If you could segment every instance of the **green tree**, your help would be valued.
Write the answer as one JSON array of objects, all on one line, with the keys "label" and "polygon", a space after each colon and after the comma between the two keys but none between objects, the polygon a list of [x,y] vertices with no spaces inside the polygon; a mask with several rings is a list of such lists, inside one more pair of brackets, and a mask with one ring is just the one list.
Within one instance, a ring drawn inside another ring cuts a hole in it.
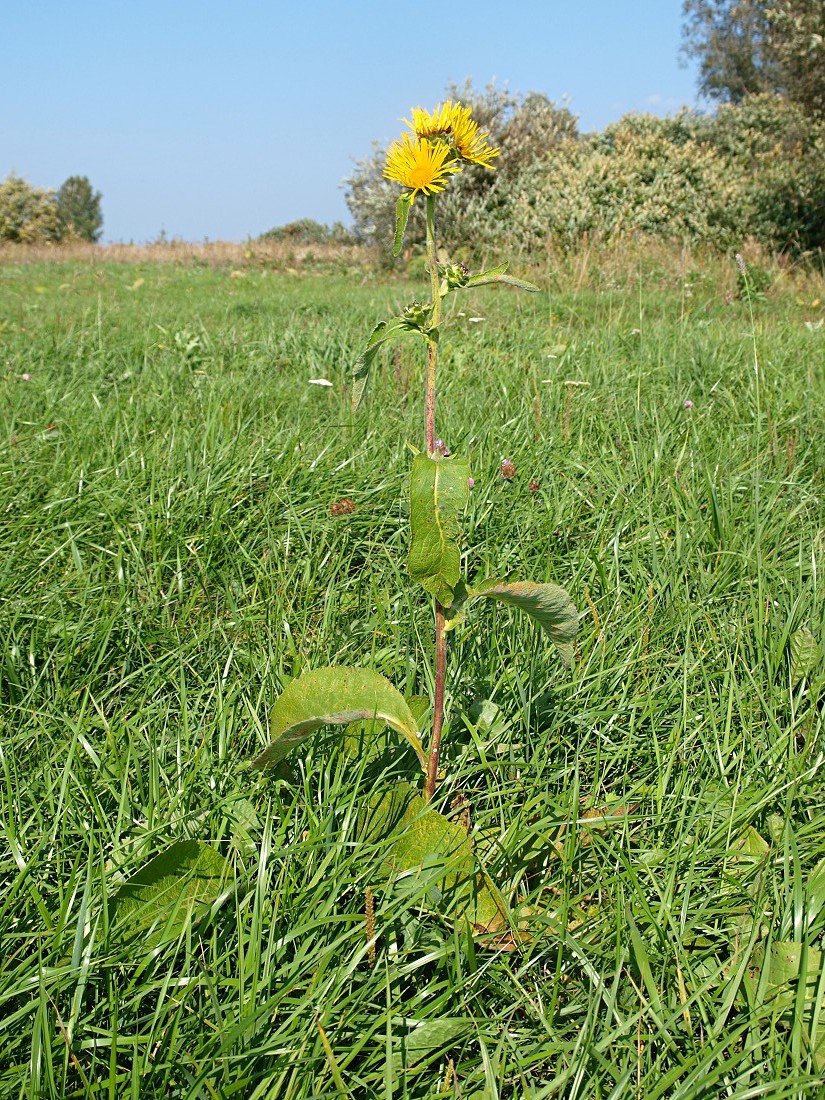
[{"label": "green tree", "polygon": [[101,193],[94,191],[87,176],[71,176],[62,184],[57,193],[56,198],[60,222],[64,236],[72,236],[93,243],[99,239],[103,223],[101,208]]},{"label": "green tree", "polygon": [[34,187],[21,177],[11,173],[0,185],[0,241],[27,243],[52,243],[60,240],[62,233],[56,198],[53,191]]},{"label": "green tree", "polygon": [[699,62],[699,91],[702,96],[718,101],[740,103],[747,95],[780,91],[781,75],[769,43],[769,28],[764,0],[683,0],[683,33],[682,54]]},{"label": "green tree", "polygon": [[825,2],[821,0],[683,0],[683,55],[699,61],[699,90],[701,95],[722,102],[740,103],[747,95],[768,93],[781,94],[796,102],[811,116],[825,117]]},{"label": "green tree", "polygon": [[785,93],[808,113],[819,118],[825,118],[825,2],[821,0],[773,0],[767,7],[770,49],[781,71]]}]

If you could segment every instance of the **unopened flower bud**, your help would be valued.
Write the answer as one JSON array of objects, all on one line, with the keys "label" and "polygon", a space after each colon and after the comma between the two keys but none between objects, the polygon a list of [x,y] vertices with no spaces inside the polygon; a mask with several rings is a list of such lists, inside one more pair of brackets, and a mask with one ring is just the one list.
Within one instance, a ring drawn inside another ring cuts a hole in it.
[{"label": "unopened flower bud", "polygon": [[466,286],[469,278],[469,269],[462,263],[446,265],[443,270],[443,274],[446,284],[449,289],[454,289]]}]

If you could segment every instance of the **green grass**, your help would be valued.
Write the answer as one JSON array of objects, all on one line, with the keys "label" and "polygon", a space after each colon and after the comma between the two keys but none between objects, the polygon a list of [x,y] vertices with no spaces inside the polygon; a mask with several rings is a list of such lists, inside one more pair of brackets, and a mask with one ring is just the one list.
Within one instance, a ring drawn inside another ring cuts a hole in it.
[{"label": "green grass", "polygon": [[[200,266],[55,265],[0,268],[0,956],[0,1093],[3,1097],[510,1098],[821,1097],[825,1092],[825,1036],[823,758],[825,341],[809,285],[785,283],[763,299],[726,301],[719,281],[700,268],[687,286],[653,272],[546,281],[551,291],[531,297],[496,291],[465,297],[442,342],[438,435],[471,458],[475,487],[464,523],[469,577],[505,572],[567,586],[583,614],[577,660],[568,673],[529,622],[502,608],[473,609],[450,639],[445,766],[438,806],[467,799],[476,850],[532,933],[513,951],[497,950],[430,911],[409,879],[376,890],[376,963],[371,967],[365,931],[365,888],[375,884],[376,851],[357,843],[357,813],[372,793],[416,772],[409,750],[353,759],[333,730],[315,737],[278,778],[249,772],[247,763],[266,743],[266,711],[288,681],[304,669],[342,662],[379,669],[407,694],[431,690],[431,607],[405,576],[407,443],[422,446],[421,360],[412,341],[384,356],[360,414],[349,413],[347,374],[372,324],[424,290],[424,285],[327,274],[230,274]],[[230,858],[236,889],[172,941],[153,945],[111,919],[116,885],[177,838],[207,840]],[[778,983],[774,944],[797,944],[811,980]],[[801,678],[791,659],[792,638],[807,626],[820,646]],[[329,505],[348,496],[354,513],[333,518]],[[503,457],[517,466],[512,484],[498,475]]]}]

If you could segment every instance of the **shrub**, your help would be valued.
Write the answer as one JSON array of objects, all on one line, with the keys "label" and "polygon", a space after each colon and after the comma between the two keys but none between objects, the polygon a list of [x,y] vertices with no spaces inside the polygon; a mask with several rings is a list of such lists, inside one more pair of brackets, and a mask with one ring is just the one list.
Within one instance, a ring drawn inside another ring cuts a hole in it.
[{"label": "shrub", "polygon": [[798,252],[825,247],[825,127],[804,114],[800,107],[781,97],[766,94],[746,98],[741,104],[722,105],[715,116],[705,117],[685,111],[673,117],[628,116],[588,139],[561,142],[544,161],[523,172],[516,182],[512,220],[522,248],[532,248],[546,241],[568,249],[576,246],[585,235],[606,240],[632,232],[724,249],[751,237],[770,248]]},{"label": "shrub", "polygon": [[808,117],[800,106],[778,95],[751,96],[738,106],[722,106],[707,128],[707,139],[729,162],[741,177],[740,231],[742,236],[749,234],[767,245],[781,250],[806,251],[825,247],[825,123]]},{"label": "shrub", "polygon": [[681,241],[729,244],[736,232],[732,214],[737,186],[735,174],[720,154],[700,142],[693,117],[686,113],[667,120],[648,116],[627,116],[598,135],[583,140],[562,142],[543,162],[520,174],[511,216],[522,247],[532,247],[548,241],[567,249],[576,246],[585,235],[605,239],[636,232]]},{"label": "shrub", "polygon": [[352,234],[338,221],[330,227],[313,219],[305,218],[269,229],[257,238],[257,242],[284,242],[300,245],[343,244],[352,243]]},{"label": "shrub", "polygon": [[24,179],[12,173],[0,185],[0,240],[25,243],[46,243],[59,241],[63,235],[55,192],[34,187]]}]

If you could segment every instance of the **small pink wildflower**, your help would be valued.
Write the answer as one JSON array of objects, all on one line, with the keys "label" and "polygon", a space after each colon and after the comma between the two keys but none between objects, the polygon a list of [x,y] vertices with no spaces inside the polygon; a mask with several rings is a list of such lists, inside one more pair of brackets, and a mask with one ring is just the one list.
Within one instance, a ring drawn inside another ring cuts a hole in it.
[{"label": "small pink wildflower", "polygon": [[683,403],[683,407],[687,409],[692,409],[694,406],[694,402],[690,399],[686,399]]},{"label": "small pink wildflower", "polygon": [[470,477],[468,479],[468,487],[469,489],[473,489],[475,484],[474,478]]},{"label": "small pink wildflower", "polygon": [[22,381],[28,382],[32,380],[32,375],[27,372],[20,375]]}]

